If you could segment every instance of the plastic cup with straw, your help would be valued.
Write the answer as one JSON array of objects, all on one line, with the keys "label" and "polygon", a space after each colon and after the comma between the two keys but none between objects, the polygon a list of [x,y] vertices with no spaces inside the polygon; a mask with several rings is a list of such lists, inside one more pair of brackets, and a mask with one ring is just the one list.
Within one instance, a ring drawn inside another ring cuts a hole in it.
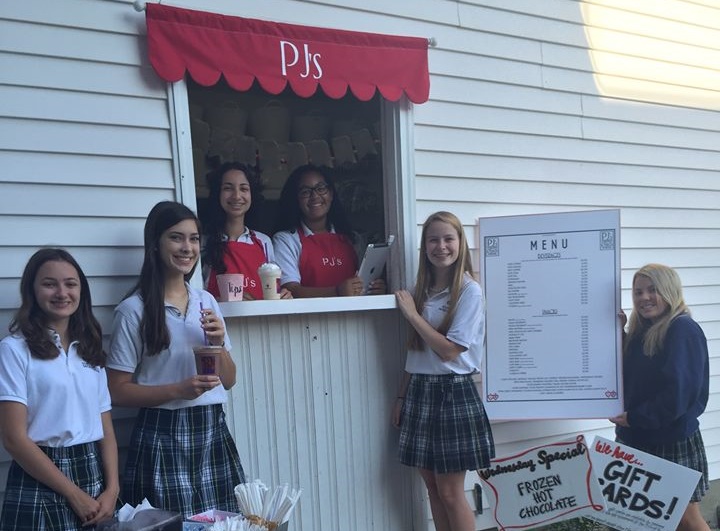
[{"label": "plastic cup with straw", "polygon": [[[220,356],[223,350],[223,346],[215,346],[209,344],[207,333],[203,327],[204,345],[193,346],[193,351],[195,356],[196,366],[197,375],[212,375],[219,376]],[[204,318],[204,308],[202,302],[200,302],[200,313]]]}]

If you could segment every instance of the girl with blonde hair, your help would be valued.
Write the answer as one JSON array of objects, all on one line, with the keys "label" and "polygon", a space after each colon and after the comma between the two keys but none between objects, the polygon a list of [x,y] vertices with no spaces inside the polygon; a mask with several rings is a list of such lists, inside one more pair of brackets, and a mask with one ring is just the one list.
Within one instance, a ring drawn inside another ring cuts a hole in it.
[{"label": "girl with blonde hair", "polygon": [[633,308],[624,342],[623,366],[625,405],[626,411],[610,420],[616,424],[616,438],[622,443],[700,472],[702,476],[681,519],[678,531],[704,531],[710,529],[700,513],[699,503],[708,489],[708,465],[698,419],[707,405],[709,389],[709,363],[707,342],[701,327],[692,319],[683,297],[681,282],[677,272],[668,266],[657,264],[648,264],[639,269],[633,277]]},{"label": "girl with blonde hair", "polygon": [[412,328],[405,369],[393,411],[393,424],[401,429],[399,458],[403,464],[418,468],[428,490],[434,523],[437,531],[471,531],[475,529],[474,515],[465,497],[464,486],[466,471],[487,468],[495,452],[490,424],[472,378],[473,374],[480,372],[485,335],[484,300],[481,287],[473,277],[468,245],[462,226],[457,217],[448,212],[438,212],[431,215],[423,225],[418,273],[413,293],[403,290],[396,292],[398,306]]}]

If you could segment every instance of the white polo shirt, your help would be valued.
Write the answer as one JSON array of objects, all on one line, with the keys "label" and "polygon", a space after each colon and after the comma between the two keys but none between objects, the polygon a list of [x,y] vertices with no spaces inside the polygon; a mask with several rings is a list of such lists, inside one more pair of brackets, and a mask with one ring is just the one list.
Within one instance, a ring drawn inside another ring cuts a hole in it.
[{"label": "white polo shirt", "polygon": [[[484,298],[481,287],[474,279],[466,275],[457,305],[456,312],[446,335],[447,339],[467,349],[452,361],[444,361],[426,345],[423,350],[408,350],[405,370],[409,373],[438,375],[443,374],[467,374],[481,371],[481,366],[485,340]],[[447,312],[450,294],[448,288],[442,292],[428,298],[423,309],[422,317],[436,329],[440,326]]]},{"label": "white polo shirt", "polygon": [[78,342],[73,342],[66,353],[55,336],[60,353],[55,359],[43,360],[32,357],[25,340],[21,335],[11,335],[0,341],[0,401],[22,402],[27,408],[27,436],[38,445],[52,447],[65,447],[97,441],[104,437],[101,414],[110,410],[111,406],[105,370],[99,367],[92,367],[77,354]]},{"label": "white polo shirt", "polygon": [[[214,297],[206,291],[195,289],[186,284],[189,295],[188,308],[185,317],[173,306],[165,304],[165,316],[170,338],[170,347],[152,356],[144,354],[144,347],[140,334],[140,326],[143,310],[142,300],[137,293],[122,301],[115,309],[107,364],[108,368],[120,371],[133,373],[133,381],[141,385],[162,385],[180,382],[197,374],[192,346],[204,345],[205,339],[200,320],[200,308],[211,309],[222,319],[222,314]],[[220,385],[192,400],[175,399],[156,407],[164,409],[171,409],[223,403],[227,402],[227,394],[224,387]],[[226,332],[225,339],[225,348],[230,351],[231,345]]]}]

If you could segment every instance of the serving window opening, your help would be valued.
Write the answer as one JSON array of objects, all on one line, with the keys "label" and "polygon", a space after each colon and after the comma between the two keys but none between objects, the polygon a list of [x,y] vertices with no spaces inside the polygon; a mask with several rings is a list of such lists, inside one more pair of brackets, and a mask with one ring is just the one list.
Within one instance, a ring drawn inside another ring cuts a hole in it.
[{"label": "serving window opening", "polygon": [[288,176],[297,167],[309,163],[330,168],[336,184],[337,193],[354,231],[359,235],[359,241],[374,243],[386,241],[386,204],[382,154],[381,97],[377,94],[369,101],[360,101],[349,93],[341,99],[333,99],[318,91],[310,98],[299,97],[289,88],[277,95],[267,93],[255,83],[249,91],[239,92],[232,89],[222,80],[216,85],[205,87],[188,78],[187,85],[198,217],[204,222],[210,208],[220,208],[219,205],[209,205],[206,175],[225,161],[238,161],[254,167],[260,172],[263,187],[260,197],[253,197],[252,216],[248,222],[252,229],[272,235],[278,199]]}]

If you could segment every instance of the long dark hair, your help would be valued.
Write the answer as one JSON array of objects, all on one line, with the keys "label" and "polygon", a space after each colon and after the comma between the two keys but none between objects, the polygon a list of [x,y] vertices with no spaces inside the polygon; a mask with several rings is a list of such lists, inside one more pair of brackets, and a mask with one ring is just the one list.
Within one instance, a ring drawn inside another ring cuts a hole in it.
[{"label": "long dark hair", "polygon": [[[414,295],[415,304],[417,311],[421,316],[428,297],[428,289],[435,281],[433,268],[427,256],[427,244],[426,239],[428,229],[433,222],[441,222],[450,224],[458,234],[458,258],[452,266],[452,273],[449,287],[450,293],[448,304],[448,310],[437,330],[444,335],[448,331],[455,316],[457,305],[464,283],[465,275],[473,276],[473,272],[469,247],[461,222],[454,214],[444,211],[439,211],[430,215],[423,225],[420,243],[419,264]],[[423,348],[423,340],[415,329],[411,327],[409,345],[413,350],[419,350]]]},{"label": "long dark hair", "polygon": [[[192,219],[196,224],[200,233],[200,223],[195,213],[183,204],[171,201],[164,201],[156,204],[151,210],[147,218],[144,229],[144,259],[139,280],[127,296],[136,292],[140,295],[143,305],[143,314],[140,327],[140,334],[148,355],[154,355],[169,347],[170,343],[170,337],[165,318],[165,267],[159,255],[159,245],[162,234],[171,227],[185,220]],[[188,281],[197,266],[197,261],[190,273],[184,279]]]},{"label": "long dark hair", "polygon": [[286,230],[292,231],[298,229],[302,220],[302,216],[297,195],[300,181],[304,176],[310,173],[316,173],[322,176],[334,196],[328,213],[326,222],[328,231],[333,226],[336,233],[345,235],[354,243],[355,237],[337,192],[331,169],[325,166],[318,166],[310,164],[297,167],[289,176],[282,189],[278,204],[274,233]]},{"label": "long dark hair", "polygon": [[209,207],[207,219],[205,224],[206,234],[205,248],[203,257],[206,263],[218,274],[226,273],[227,267],[223,259],[227,244],[223,239],[227,217],[225,210],[220,205],[220,195],[222,188],[223,177],[229,170],[237,170],[244,173],[249,183],[252,203],[249,210],[245,215],[245,225],[248,226],[248,222],[252,223],[254,213],[257,209],[257,203],[262,202],[260,176],[252,167],[240,162],[226,162],[208,174],[206,178],[209,190],[208,203]]},{"label": "long dark hair", "polygon": [[87,278],[77,262],[68,251],[57,248],[43,248],[34,253],[25,266],[20,283],[21,304],[9,326],[9,331],[14,334],[18,332],[22,334],[33,357],[46,360],[55,358],[60,354],[48,331],[47,316],[37,303],[34,286],[39,269],[46,263],[50,261],[66,262],[76,269],[81,287],[78,308],[70,317],[68,327],[68,336],[71,341],[79,341],[77,349],[78,355],[89,364],[95,367],[105,367],[106,354],[103,350],[101,326],[92,313],[92,301]]}]

